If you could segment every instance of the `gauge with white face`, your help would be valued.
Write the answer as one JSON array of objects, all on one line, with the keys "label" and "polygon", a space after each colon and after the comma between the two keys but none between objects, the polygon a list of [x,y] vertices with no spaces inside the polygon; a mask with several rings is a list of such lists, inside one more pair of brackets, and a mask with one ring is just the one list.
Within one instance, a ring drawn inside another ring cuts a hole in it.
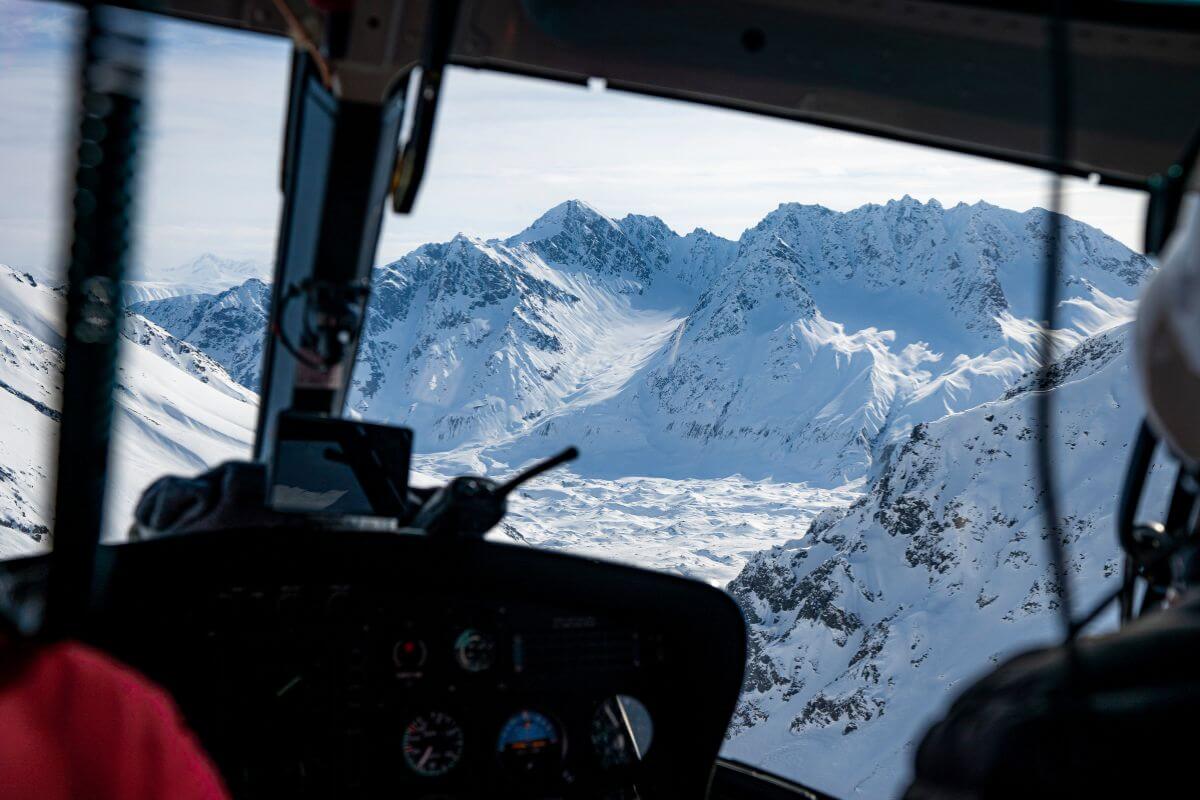
[{"label": "gauge with white face", "polygon": [[437,777],[449,773],[461,760],[464,750],[464,733],[457,721],[446,712],[433,711],[415,717],[405,728],[402,739],[403,760],[413,772],[424,777]]}]

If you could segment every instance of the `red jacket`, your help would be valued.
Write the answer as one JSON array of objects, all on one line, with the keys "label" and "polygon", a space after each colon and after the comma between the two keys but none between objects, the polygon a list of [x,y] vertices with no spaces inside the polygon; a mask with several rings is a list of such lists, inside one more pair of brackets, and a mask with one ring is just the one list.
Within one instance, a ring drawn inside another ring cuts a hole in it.
[{"label": "red jacket", "polygon": [[177,800],[216,800],[228,797],[220,777],[185,724],[169,696],[144,677],[94,649],[70,642],[35,648],[19,654],[0,644],[0,794],[7,800],[70,800],[75,797],[90,800],[161,798]]}]

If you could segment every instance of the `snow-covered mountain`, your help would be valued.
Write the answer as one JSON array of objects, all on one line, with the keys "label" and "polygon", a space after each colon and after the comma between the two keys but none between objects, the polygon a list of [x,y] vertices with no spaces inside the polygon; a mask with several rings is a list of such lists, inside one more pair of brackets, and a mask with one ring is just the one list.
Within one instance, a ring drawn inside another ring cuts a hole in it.
[{"label": "snow-covered mountain", "polygon": [[[1046,579],[1032,474],[1031,374],[1038,340],[1036,293],[1046,239],[1047,211],[1010,211],[983,203],[951,207],[907,198],[842,213],[818,206],[782,205],[734,242],[699,229],[681,236],[655,217],[609,218],[581,201],[564,202],[506,240],[459,237],[423,247],[377,270],[348,406],[355,414],[415,428],[418,482],[470,471],[501,476],[568,443],[581,446],[583,459],[518,491],[500,535],[532,544],[626,560],[726,584],[746,611],[754,635],[746,688],[726,753],[843,795],[889,796],[903,778],[913,740],[958,688],[1010,649],[1052,634],[1057,593]],[[1140,409],[1128,367],[1127,323],[1150,262],[1092,227],[1066,218],[1055,383],[1055,435],[1073,563],[1083,599],[1095,596],[1116,565],[1110,512]],[[125,330],[142,373],[123,372],[122,415],[127,447],[116,460],[135,459],[142,484],[156,471],[195,472],[212,458],[248,444],[270,288],[256,274],[216,290],[134,303]],[[19,423],[53,431],[59,347],[54,291],[0,275],[1,385]],[[30,499],[48,460],[0,451],[0,513],[25,547],[46,523],[46,508]]]},{"label": "snow-covered mountain", "polygon": [[[566,203],[508,241],[457,240],[419,250],[381,271],[354,402],[365,415],[413,424],[427,464],[496,472],[573,441],[588,455],[571,473],[530,487],[514,500],[510,534],[536,544],[623,558],[721,581],[748,562],[729,586],[752,620],[755,655],[727,753],[840,794],[885,797],[897,790],[920,730],[961,684],[1013,648],[1044,640],[1056,629],[1054,588],[1047,583],[1032,474],[1031,370],[1038,340],[1036,284],[1043,260],[1047,212],[1015,212],[984,204],[947,208],[908,199],[843,213],[785,204],[733,244],[699,232],[682,238],[651,218],[607,219],[583,203]],[[1117,565],[1110,517],[1129,440],[1141,414],[1127,362],[1125,327],[1150,262],[1090,226],[1065,220],[1056,436],[1080,598],[1092,600]],[[842,503],[859,484],[866,490],[847,513]]]},{"label": "snow-covered mountain", "polygon": [[[719,477],[733,473],[837,485],[863,477],[885,445],[916,423],[976,405],[1003,392],[1030,366],[1036,345],[1034,279],[1040,267],[1046,211],[1019,213],[984,204],[947,208],[906,198],[841,214],[818,206],[783,205],[734,243],[700,230],[681,237],[655,218],[632,216],[613,221],[580,201],[564,202],[513,238],[486,241],[460,236],[448,243],[426,246],[379,270],[350,405],[368,417],[415,427],[422,451],[451,453],[464,463],[516,464],[565,443],[577,443],[586,455],[579,469],[607,478],[635,474],[680,478]],[[1092,227],[1067,220],[1061,339],[1069,347],[1126,319],[1149,262]]]},{"label": "snow-covered mountain", "polygon": [[[564,202],[509,239],[485,241],[461,235],[447,243],[427,245],[378,270],[349,405],[366,417],[415,427],[422,451],[449,453],[460,463],[517,464],[562,443],[577,442],[588,456],[580,468],[608,478],[642,473],[674,478],[721,477],[732,472],[837,485],[863,477],[885,445],[915,424],[992,399],[1030,367],[1036,344],[1034,278],[1041,266],[1047,211],[1015,212],[982,203],[948,208],[907,198],[844,212],[785,203],[734,243],[699,229],[681,237],[656,218],[633,215],[614,221],[581,201]],[[1069,347],[1126,319],[1148,261],[1092,227],[1066,220],[1061,339]],[[255,279],[220,294],[136,303],[133,309],[213,356],[244,386],[256,388],[268,287]],[[647,464],[646,451],[663,457]]]},{"label": "snow-covered mountain", "polygon": [[[213,358],[131,311],[126,316],[118,385],[107,530],[118,537],[127,529],[134,505],[143,487],[162,474],[191,474],[228,458],[245,457],[252,445],[257,396],[233,380]],[[0,390],[0,412],[6,422],[0,439],[0,558],[36,551],[48,546],[53,502],[53,477],[61,385],[62,356],[63,292],[30,276],[0,264]]]},{"label": "snow-covered mountain", "polygon": [[132,303],[130,310],[159,326],[174,336],[195,346],[224,366],[229,375],[244,387],[256,392],[261,378],[262,350],[266,332],[271,292],[270,286],[257,278],[251,278],[240,284],[215,294],[180,295],[162,299]]},{"label": "snow-covered mountain", "polygon": [[140,274],[134,274],[124,285],[127,304],[192,294],[214,294],[252,279],[269,280],[270,270],[269,265],[253,260],[240,260],[224,258],[210,253],[204,253],[192,260],[170,267],[158,267],[143,269]]},{"label": "snow-covered mountain", "polygon": [[[817,519],[803,536],[755,555],[728,588],[745,610],[752,632],[746,686],[725,752],[807,782],[839,796],[896,797],[922,731],[966,684],[1015,650],[1053,641],[1060,625],[1058,588],[1046,568],[1044,532],[1034,477],[1033,376],[1027,376],[999,399],[912,428],[905,440],[889,446],[866,493],[848,508],[830,510]],[[1120,581],[1114,515],[1129,443],[1143,411],[1130,366],[1128,324],[1083,341],[1059,362],[1053,378],[1055,466],[1060,479],[1070,577],[1081,614]],[[1164,503],[1171,471],[1159,468],[1152,492]]]}]

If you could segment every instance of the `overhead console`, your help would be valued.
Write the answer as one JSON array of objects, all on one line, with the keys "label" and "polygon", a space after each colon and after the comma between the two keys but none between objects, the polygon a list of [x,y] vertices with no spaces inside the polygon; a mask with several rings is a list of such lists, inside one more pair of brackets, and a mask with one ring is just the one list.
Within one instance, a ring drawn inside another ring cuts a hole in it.
[{"label": "overhead console", "polygon": [[238,797],[703,797],[740,688],[745,654],[745,629],[738,607],[722,591],[682,578],[524,547],[480,541],[441,541],[403,533],[275,528],[192,535],[104,548],[107,581],[97,622],[97,642],[170,689]]}]

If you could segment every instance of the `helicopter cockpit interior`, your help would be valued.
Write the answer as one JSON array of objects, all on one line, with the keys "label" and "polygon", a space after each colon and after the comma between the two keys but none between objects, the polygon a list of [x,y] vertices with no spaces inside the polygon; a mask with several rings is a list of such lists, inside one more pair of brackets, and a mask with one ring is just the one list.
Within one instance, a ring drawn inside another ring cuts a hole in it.
[{"label": "helicopter cockpit interior", "polygon": [[[20,628],[44,639],[79,638],[137,669],[169,692],[235,797],[823,798],[823,793],[720,755],[753,659],[744,610],[727,592],[698,580],[483,537],[503,522],[510,493],[579,455],[572,447],[506,476],[461,476],[433,489],[409,484],[417,431],[367,422],[345,411],[352,369],[371,333],[364,322],[384,217],[413,212],[437,136],[443,77],[449,67],[514,74],[735,110],[966,153],[1149,193],[1146,252],[1159,252],[1171,231],[1195,151],[1200,107],[1200,6],[1112,1],[988,3],[965,0],[706,0],[647,2],[636,0],[134,0],[88,4],[79,49],[64,357],[52,552],[0,562],[0,574]],[[128,542],[101,543],[124,270],[129,254],[149,41],[148,14],[259,33],[293,44],[278,185],[282,196],[252,459],[193,476],[163,477],[142,496]],[[1197,490],[1181,468],[1167,527],[1133,524],[1157,436],[1147,426],[1138,442],[1118,522],[1128,560],[1120,595],[1122,620],[1133,618],[1135,578],[1163,597],[1175,576],[1162,566],[1193,538]],[[1054,582],[1067,585],[1062,536],[1047,535]],[[1042,460],[1046,519],[1058,530],[1051,462]],[[1101,612],[1076,616],[1063,598],[1069,640]],[[1034,382],[1051,385],[1053,343]],[[1049,246],[1046,273],[1055,275],[1057,248]],[[1053,222],[1051,242],[1069,236]]]}]

